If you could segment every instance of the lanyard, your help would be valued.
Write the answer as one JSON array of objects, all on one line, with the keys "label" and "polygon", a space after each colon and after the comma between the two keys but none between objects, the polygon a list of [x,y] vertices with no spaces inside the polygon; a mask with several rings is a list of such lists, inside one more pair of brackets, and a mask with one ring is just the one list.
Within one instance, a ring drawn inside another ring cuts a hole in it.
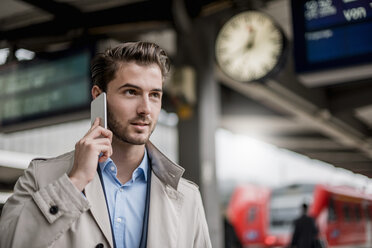
[{"label": "lanyard", "polygon": [[151,167],[151,162],[150,162],[148,167],[147,187],[146,196],[145,209],[143,221],[143,225],[141,239],[139,248],[146,248],[147,246],[147,239],[148,229],[149,211],[150,200],[151,182],[151,176],[152,172]]},{"label": "lanyard", "polygon": [[105,198],[107,211],[108,211],[109,219],[111,230],[112,235],[113,243],[114,248],[116,248],[116,244],[113,228],[112,224],[111,219],[110,213],[107,201],[106,192],[104,182],[102,175],[102,174],[99,164],[97,167],[97,172],[98,172],[101,183]]}]

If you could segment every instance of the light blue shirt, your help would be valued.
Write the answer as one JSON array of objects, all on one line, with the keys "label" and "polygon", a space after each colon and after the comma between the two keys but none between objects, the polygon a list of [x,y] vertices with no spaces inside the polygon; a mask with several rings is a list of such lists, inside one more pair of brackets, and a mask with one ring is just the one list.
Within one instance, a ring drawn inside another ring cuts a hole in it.
[{"label": "light blue shirt", "polygon": [[113,161],[110,158],[104,162],[98,164],[101,170],[104,183],[107,202],[114,234],[115,242],[117,248],[132,248],[139,247],[141,239],[143,225],[143,221],[146,202],[147,180],[147,175],[149,163],[146,148],[142,162],[134,171],[130,180],[124,184],[121,184],[117,177],[117,168]]}]

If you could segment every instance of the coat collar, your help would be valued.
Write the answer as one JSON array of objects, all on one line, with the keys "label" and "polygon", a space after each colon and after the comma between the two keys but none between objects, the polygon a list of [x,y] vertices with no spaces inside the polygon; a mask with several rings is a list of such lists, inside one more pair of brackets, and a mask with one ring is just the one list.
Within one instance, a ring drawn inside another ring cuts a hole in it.
[{"label": "coat collar", "polygon": [[152,171],[150,199],[149,214],[148,228],[147,243],[147,247],[177,247],[179,232],[180,220],[182,209],[184,202],[184,195],[169,185],[166,184]]},{"label": "coat collar", "polygon": [[[170,160],[162,153],[149,141],[146,146],[152,169],[153,176],[151,182],[150,205],[150,211],[148,231],[148,244],[154,244],[158,242],[164,242],[165,247],[175,247],[177,237],[177,233],[181,208],[183,201],[183,195],[177,191],[179,182],[185,170],[180,166],[174,163]],[[90,211],[111,247],[113,247],[112,232],[104,193],[98,173],[97,173],[94,178],[86,187],[84,191],[87,198],[91,205]],[[74,162],[72,158],[69,172],[72,168]],[[158,224],[162,222],[162,228],[158,228]],[[169,205],[170,201],[173,204]]]},{"label": "coat collar", "polygon": [[[113,242],[110,220],[106,203],[105,196],[98,173],[96,173],[94,178],[91,182],[87,184],[84,190],[85,195],[90,204],[90,208],[89,210],[94,218],[105,237],[110,245],[110,247],[114,247]],[[69,167],[67,171],[67,175],[72,170],[74,161],[74,150],[68,154],[72,157],[69,162]]]},{"label": "coat collar", "polygon": [[161,152],[149,141],[146,145],[146,150],[147,148],[149,158],[151,162],[153,172],[164,184],[169,185],[174,189],[177,190],[179,181],[183,174],[185,169],[178,165],[173,162],[168,158]]},{"label": "coat collar", "polygon": [[184,172],[184,169],[171,161],[155,147],[152,143],[148,142],[146,146],[149,158],[151,162],[153,175],[151,181],[150,203],[147,242],[148,247],[177,247],[180,219],[184,197],[182,193],[177,190],[181,177]]},{"label": "coat collar", "polygon": [[[153,172],[164,184],[169,185],[177,191],[179,181],[183,174],[185,170],[184,168],[180,166],[173,162],[168,158],[160,151],[149,141],[146,143],[146,147],[152,168]],[[73,164],[74,151],[69,153],[72,157],[68,171],[68,172],[72,170]]]},{"label": "coat collar", "polygon": [[91,206],[90,210],[93,216],[97,223],[107,240],[111,247],[114,247],[113,243],[111,226],[105,196],[98,173],[96,173],[95,177],[85,188],[85,194],[88,201],[90,202]]}]

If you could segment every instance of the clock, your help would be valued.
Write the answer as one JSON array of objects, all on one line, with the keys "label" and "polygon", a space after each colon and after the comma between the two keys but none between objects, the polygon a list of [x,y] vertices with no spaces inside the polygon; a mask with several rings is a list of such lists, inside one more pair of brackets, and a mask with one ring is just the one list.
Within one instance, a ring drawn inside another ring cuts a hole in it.
[{"label": "clock", "polygon": [[259,11],[245,11],[234,16],[225,23],[217,36],[216,44],[215,48],[216,60],[221,70],[228,76],[234,80],[244,82],[255,81],[266,77],[274,71],[278,66],[283,57],[285,40],[284,34],[281,30],[269,16]]}]

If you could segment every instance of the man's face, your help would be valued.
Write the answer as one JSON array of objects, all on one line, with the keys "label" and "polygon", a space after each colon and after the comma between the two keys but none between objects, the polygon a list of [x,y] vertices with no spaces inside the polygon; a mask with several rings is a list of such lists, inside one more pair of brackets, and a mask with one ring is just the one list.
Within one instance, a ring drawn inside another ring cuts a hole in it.
[{"label": "man's face", "polygon": [[108,83],[107,88],[108,127],[116,138],[122,141],[130,144],[139,145],[145,144],[148,140],[156,125],[161,108],[162,90],[162,76],[160,68],[157,64],[153,64],[144,66],[132,62],[128,63],[121,63],[114,79]]}]

